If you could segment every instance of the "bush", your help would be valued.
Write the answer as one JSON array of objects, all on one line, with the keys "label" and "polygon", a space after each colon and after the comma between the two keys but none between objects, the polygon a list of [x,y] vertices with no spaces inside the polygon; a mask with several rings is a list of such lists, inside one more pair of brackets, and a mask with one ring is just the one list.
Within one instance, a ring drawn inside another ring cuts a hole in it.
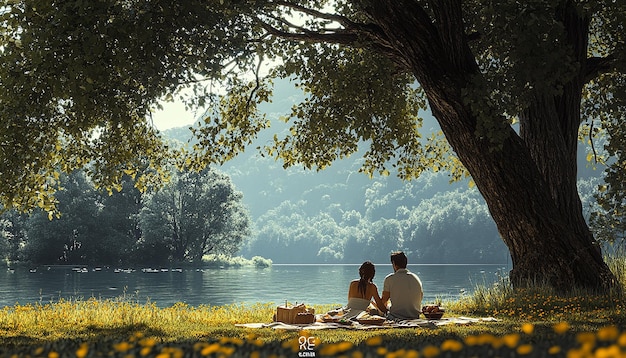
[{"label": "bush", "polygon": [[221,254],[215,255],[207,255],[203,256],[202,262],[204,267],[212,268],[233,267],[253,266],[258,267],[268,267],[272,265],[272,260],[264,258],[260,256],[256,256],[249,260],[241,256],[234,257]]},{"label": "bush", "polygon": [[271,266],[272,265],[272,261],[271,259],[267,259],[260,256],[253,256],[251,260],[256,268],[266,268]]}]

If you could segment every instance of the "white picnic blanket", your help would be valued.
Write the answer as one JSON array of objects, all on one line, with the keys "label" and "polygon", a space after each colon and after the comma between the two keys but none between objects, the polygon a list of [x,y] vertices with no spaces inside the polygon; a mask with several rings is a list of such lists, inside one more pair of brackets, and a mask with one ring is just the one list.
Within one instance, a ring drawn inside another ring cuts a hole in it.
[{"label": "white picnic blanket", "polygon": [[420,319],[399,321],[387,321],[382,325],[365,325],[355,321],[351,324],[347,324],[330,322],[316,322],[309,324],[287,324],[282,322],[262,323],[254,323],[234,324],[238,327],[251,328],[267,328],[289,330],[311,330],[334,329],[353,329],[357,330],[378,329],[401,328],[413,328],[417,327],[428,328],[435,328],[440,326],[452,324],[457,325],[465,325],[482,322],[498,322],[496,318],[490,317],[474,318],[461,316],[457,317],[444,318],[437,320]]}]

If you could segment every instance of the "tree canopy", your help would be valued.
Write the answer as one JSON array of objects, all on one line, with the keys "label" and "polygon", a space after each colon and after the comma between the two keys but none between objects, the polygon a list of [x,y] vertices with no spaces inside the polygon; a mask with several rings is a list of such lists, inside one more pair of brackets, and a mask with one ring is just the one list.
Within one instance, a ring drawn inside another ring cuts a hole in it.
[{"label": "tree canopy", "polygon": [[204,255],[213,254],[224,254],[230,256],[237,252],[244,241],[250,234],[250,220],[247,210],[241,203],[242,193],[236,190],[229,177],[208,168],[200,172],[184,172],[177,175],[174,181],[148,197],[140,215],[143,234],[139,246],[165,248],[158,253],[175,262],[189,262],[200,263]]},{"label": "tree canopy", "polygon": [[[289,135],[278,137],[261,150],[289,165],[324,168],[334,160],[353,154],[361,142],[369,146],[363,170],[388,173],[392,167],[403,177],[412,178],[427,169],[448,169],[454,179],[470,174],[487,203],[513,261],[512,279],[517,285],[540,280],[558,288],[610,286],[613,279],[584,220],[576,185],[576,152],[579,135],[605,127],[616,174],[624,171],[623,144],[626,3],[622,1],[543,0],[486,2],[474,0],[270,1],[88,1],[60,1],[10,0],[1,7],[0,117],[1,199],[5,206],[53,208],[52,192],[58,184],[58,173],[89,164],[96,183],[115,187],[124,171],[135,176],[137,166],[146,163],[157,172],[170,159],[197,169],[209,163],[225,161],[244,148],[267,123],[257,104],[270,100],[272,77],[292,78],[308,96],[284,118],[292,125]],[[192,91],[186,101],[191,108],[208,108],[201,126],[193,129],[200,142],[193,151],[170,155],[148,118],[160,101],[182,96],[184,87]],[[430,109],[442,128],[442,135],[420,138],[420,111]],[[138,187],[151,183],[151,177],[138,175]],[[259,76],[264,63],[271,67],[266,78]],[[541,253],[552,252],[550,261]]]},{"label": "tree canopy", "polygon": [[241,193],[234,188],[227,175],[207,169],[199,173],[193,172],[174,173],[173,181],[163,186],[160,190],[141,193],[135,188],[129,176],[122,177],[123,190],[109,195],[104,189],[96,190],[83,171],[77,171],[60,177],[63,188],[57,192],[59,217],[50,220],[46,211],[42,209],[34,209],[30,215],[22,214],[15,210],[5,211],[0,217],[0,256],[10,265],[17,263],[36,265],[44,264],[105,265],[159,265],[190,262],[202,264],[204,255],[210,254],[230,256],[238,251],[250,234],[248,213],[241,203]]}]

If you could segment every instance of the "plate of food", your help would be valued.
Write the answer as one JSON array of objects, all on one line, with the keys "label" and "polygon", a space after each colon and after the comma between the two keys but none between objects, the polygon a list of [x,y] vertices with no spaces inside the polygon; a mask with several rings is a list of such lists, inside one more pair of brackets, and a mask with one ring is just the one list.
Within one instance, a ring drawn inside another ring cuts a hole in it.
[{"label": "plate of food", "polygon": [[321,320],[324,322],[337,322],[343,319],[346,312],[342,308],[338,308],[327,312],[321,316]]},{"label": "plate of food", "polygon": [[373,315],[365,311],[357,315],[356,319],[360,324],[367,325],[383,325],[383,324],[386,320],[386,318],[377,315]]},{"label": "plate of food", "polygon": [[324,322],[328,322],[332,323],[333,322],[338,322],[341,318],[342,320],[342,316],[336,315],[331,315],[327,313],[321,317],[321,320]]}]

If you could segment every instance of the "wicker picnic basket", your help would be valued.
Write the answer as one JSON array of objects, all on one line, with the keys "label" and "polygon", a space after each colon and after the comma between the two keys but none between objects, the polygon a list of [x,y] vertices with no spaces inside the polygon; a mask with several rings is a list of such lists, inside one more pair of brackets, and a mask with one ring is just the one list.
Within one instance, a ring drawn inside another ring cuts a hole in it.
[{"label": "wicker picnic basket", "polygon": [[293,306],[286,303],[285,305],[281,305],[277,307],[276,313],[274,316],[274,321],[279,322],[290,324],[307,324],[315,322],[315,312],[313,308],[307,308],[303,303]]}]

